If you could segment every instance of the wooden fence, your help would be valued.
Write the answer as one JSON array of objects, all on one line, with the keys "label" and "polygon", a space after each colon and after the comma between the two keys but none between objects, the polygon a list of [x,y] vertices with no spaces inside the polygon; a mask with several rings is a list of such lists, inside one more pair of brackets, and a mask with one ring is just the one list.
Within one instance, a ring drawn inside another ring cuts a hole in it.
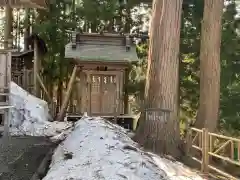
[{"label": "wooden fence", "polygon": [[[188,150],[192,150],[190,152],[192,156],[192,159],[200,163],[201,165],[201,171],[204,173],[209,173],[207,172],[212,171],[216,172],[221,175],[228,178],[230,180],[237,180],[240,178],[235,177],[229,173],[225,172],[224,171],[224,170],[218,167],[215,167],[218,165],[213,161],[217,159],[225,163],[228,163],[228,166],[237,167],[239,168],[236,168],[240,170],[240,139],[229,137],[222,135],[208,132],[207,128],[202,130],[195,128],[191,128],[188,132],[187,138]],[[217,163],[220,164],[222,163]]]}]

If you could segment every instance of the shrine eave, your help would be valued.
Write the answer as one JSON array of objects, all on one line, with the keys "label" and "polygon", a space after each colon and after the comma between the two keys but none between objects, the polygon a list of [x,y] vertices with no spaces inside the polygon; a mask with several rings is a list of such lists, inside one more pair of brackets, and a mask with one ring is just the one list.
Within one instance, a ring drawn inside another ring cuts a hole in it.
[{"label": "shrine eave", "polygon": [[81,61],[95,61],[93,62],[99,61],[104,62],[119,63],[124,62],[129,63],[138,61],[138,59],[135,46],[132,46],[127,52],[125,46],[104,45],[77,45],[76,49],[72,49],[72,43],[70,43],[65,46],[65,58],[70,59],[75,59]]},{"label": "shrine eave", "polygon": [[117,60],[114,61],[110,60],[106,61],[105,59],[98,59],[100,58],[92,59],[88,59],[72,58],[66,58],[67,60],[72,62],[72,63],[80,65],[91,64],[95,64],[108,65],[112,65],[127,66],[132,63],[137,62],[135,61],[129,61],[119,60],[115,61]]},{"label": "shrine eave", "polygon": [[12,52],[12,57],[23,57],[29,55],[29,54],[33,55],[33,50],[26,50],[28,51],[18,52]]}]

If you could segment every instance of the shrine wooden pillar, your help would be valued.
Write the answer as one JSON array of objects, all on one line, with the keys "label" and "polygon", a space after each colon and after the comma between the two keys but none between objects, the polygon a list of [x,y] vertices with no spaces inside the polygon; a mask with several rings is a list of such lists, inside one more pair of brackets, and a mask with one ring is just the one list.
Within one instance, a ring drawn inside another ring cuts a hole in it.
[{"label": "shrine wooden pillar", "polygon": [[0,111],[3,119],[4,127],[4,137],[8,137],[9,133],[10,121],[10,113],[9,109],[11,108],[9,101],[10,88],[11,78],[11,58],[12,60],[11,54],[11,50],[1,50],[0,53],[0,97],[1,95],[0,104]]},{"label": "shrine wooden pillar", "polygon": [[124,80],[124,114],[129,114],[129,99],[128,95],[129,96],[128,92],[128,88],[129,78],[130,68],[126,68],[128,69],[125,69]]},{"label": "shrine wooden pillar", "polygon": [[38,44],[37,38],[34,38],[34,59],[33,74],[33,82],[34,88],[33,93],[36,97],[40,97],[40,88],[38,80],[38,76],[40,71],[39,72],[40,66],[39,68],[40,64],[40,60],[41,62],[40,56]]}]

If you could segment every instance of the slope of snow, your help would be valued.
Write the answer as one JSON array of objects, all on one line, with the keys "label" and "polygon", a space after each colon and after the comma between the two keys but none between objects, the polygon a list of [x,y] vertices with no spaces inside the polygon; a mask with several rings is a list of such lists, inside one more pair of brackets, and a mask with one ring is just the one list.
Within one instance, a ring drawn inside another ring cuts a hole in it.
[{"label": "slope of snow", "polygon": [[14,107],[10,109],[10,120],[11,118],[10,125],[11,123],[10,132],[13,135],[23,135],[38,136],[42,136],[49,137],[58,135],[65,132],[68,129],[72,127],[72,123],[62,122],[51,122],[47,121],[51,118],[49,115],[49,111],[47,102],[36,97],[30,94],[26,91],[13,82],[11,82],[10,87],[10,105]]},{"label": "slope of snow", "polygon": [[202,180],[202,178],[181,164],[176,162],[169,161],[154,154],[141,150],[136,143],[131,140],[126,130],[116,125],[110,123],[100,118],[96,118],[84,117],[76,123],[73,130],[73,123],[63,122],[49,122],[49,113],[48,106],[46,102],[33,96],[12,82],[10,92],[10,104],[14,107],[10,110],[11,118],[11,126],[10,131],[12,135],[20,135],[41,136],[50,137],[52,141],[56,141],[66,139],[57,148],[52,158],[50,169],[46,176],[43,180],[100,180],[188,180]]},{"label": "slope of snow", "polygon": [[69,135],[58,147],[55,151],[52,160],[49,171],[43,180],[89,180],[167,180],[202,180],[202,178],[179,163],[172,162],[151,153],[145,152],[140,149],[136,143],[132,141],[130,137],[127,136],[127,131],[118,126],[112,124],[100,118],[83,117],[82,119],[77,122],[73,131]]}]

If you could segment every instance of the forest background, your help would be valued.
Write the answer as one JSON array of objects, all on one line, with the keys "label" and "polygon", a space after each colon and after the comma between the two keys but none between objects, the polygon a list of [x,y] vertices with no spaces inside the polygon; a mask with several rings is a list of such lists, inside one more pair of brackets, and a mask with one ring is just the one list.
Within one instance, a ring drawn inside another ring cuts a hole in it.
[{"label": "forest background", "polygon": [[[133,98],[137,100],[132,109],[135,113],[139,108],[139,102],[143,101],[145,83],[148,49],[148,37],[147,39],[149,21],[151,12],[150,0],[58,0],[51,4],[48,11],[24,9],[14,9],[13,18],[13,27],[12,31],[14,44],[15,48],[23,50],[26,46],[24,46],[24,37],[28,37],[31,32],[38,33],[46,42],[48,49],[48,53],[44,60],[42,74],[45,78],[48,89],[52,89],[57,88],[59,95],[64,87],[64,82],[68,72],[67,66],[69,62],[64,59],[64,47],[69,41],[71,31],[85,31],[98,32],[103,29],[108,32],[115,32],[134,33],[141,34],[141,38],[136,40],[137,46],[136,50],[139,58],[139,62],[132,65],[132,69],[129,77],[130,83],[128,90]],[[239,6],[237,0],[228,0],[225,4],[224,13],[222,23],[221,67],[220,112],[220,121],[218,129],[226,134],[240,136],[240,33]],[[180,86],[179,90],[180,96],[180,119],[183,125],[187,121],[196,119],[197,111],[199,104],[199,68],[200,42],[201,22],[203,15],[203,0],[184,0],[183,5],[181,32],[180,53]],[[0,29],[1,41],[4,37],[4,9],[0,9]],[[61,102],[61,96],[57,96],[60,98],[59,102]]]}]

